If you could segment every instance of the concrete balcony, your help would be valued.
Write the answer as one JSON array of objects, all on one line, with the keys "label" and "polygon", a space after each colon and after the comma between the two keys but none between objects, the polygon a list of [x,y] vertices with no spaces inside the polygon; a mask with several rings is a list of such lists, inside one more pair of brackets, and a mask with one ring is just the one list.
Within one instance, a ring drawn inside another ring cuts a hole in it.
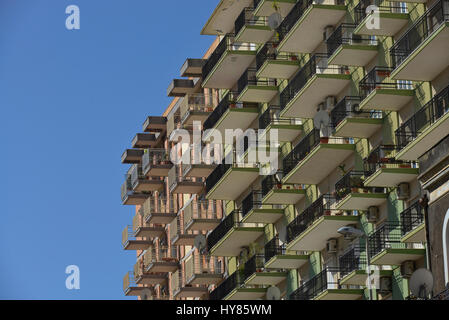
[{"label": "concrete balcony", "polygon": [[276,5],[279,11],[283,17],[287,16],[290,11],[294,7],[296,0],[281,0],[277,1],[273,0],[254,0],[254,15],[259,16],[269,16],[276,12],[273,5]]},{"label": "concrete balcony", "polygon": [[147,149],[142,157],[142,162],[143,174],[148,177],[164,177],[168,176],[169,170],[173,167],[173,163],[169,160],[169,151],[162,149]]},{"label": "concrete balcony", "polygon": [[207,231],[212,230],[220,224],[221,220],[217,214],[219,210],[219,206],[215,200],[203,200],[193,199],[184,209],[184,214],[183,219],[184,223],[184,227],[186,231]]},{"label": "concrete balcony", "polygon": [[219,4],[216,7],[203,28],[201,32],[202,35],[222,35],[233,31],[235,24],[234,22],[241,13],[244,8],[251,6],[253,0],[243,0],[236,3],[232,0],[220,0]]},{"label": "concrete balcony", "polygon": [[139,133],[133,138],[132,143],[132,148],[139,149],[151,148],[156,146],[159,141],[159,140],[156,134],[148,133]]},{"label": "concrete balcony", "polygon": [[284,271],[282,272],[270,270],[264,268],[265,261],[265,257],[262,255],[254,255],[245,263],[243,271],[244,284],[247,285],[272,286],[276,286],[281,282],[285,281],[287,277],[287,272]]},{"label": "concrete balcony", "polygon": [[290,270],[299,269],[304,265],[309,262],[309,255],[302,252],[291,251],[287,251],[285,245],[280,246],[278,237],[274,237],[274,238],[265,244],[264,250],[265,260],[264,269]]},{"label": "concrete balcony", "polygon": [[275,79],[261,79],[256,76],[256,69],[251,68],[247,69],[238,81],[238,94],[237,101],[242,102],[264,103],[268,103],[275,97],[278,92],[278,88]]},{"label": "concrete balcony", "polygon": [[188,58],[183,65],[180,72],[181,77],[192,77],[197,78],[202,76],[202,68],[206,62],[208,60],[206,59],[196,59]]},{"label": "concrete balcony", "polygon": [[193,126],[193,122],[197,121],[203,123],[209,116],[213,110],[213,104],[212,97],[207,95],[201,94],[187,94],[181,103],[180,108],[180,121],[183,126]]},{"label": "concrete balcony", "polygon": [[249,288],[243,286],[243,279],[244,277],[242,273],[237,271],[232,274],[226,279],[222,282],[211,292],[209,296],[210,300],[255,300],[262,299],[266,294],[267,288]]},{"label": "concrete balcony", "polygon": [[158,225],[150,225],[146,223],[143,214],[142,207],[133,219],[133,233],[135,237],[148,239],[161,238],[165,235],[165,227]]},{"label": "concrete balcony", "polygon": [[274,130],[277,130],[277,137],[278,141],[285,142],[291,142],[296,139],[299,135],[303,133],[303,128],[302,121],[298,118],[281,118],[279,115],[281,109],[277,106],[271,106],[264,111],[259,118],[259,132],[262,131],[262,137],[266,137],[267,141],[271,137],[270,133]]},{"label": "concrete balcony", "polygon": [[158,285],[162,285],[167,282],[167,274],[165,273],[146,273],[143,258],[139,259],[138,260],[134,266],[134,277],[136,284],[141,285],[149,285],[153,286]]},{"label": "concrete balcony", "polygon": [[400,214],[401,236],[401,241],[407,243],[407,242],[416,243],[423,243],[427,242],[426,235],[424,216],[424,210],[418,200],[412,204]]},{"label": "concrete balcony", "polygon": [[144,123],[142,131],[145,132],[162,132],[166,131],[166,124],[167,120],[166,117],[156,116],[148,116]]},{"label": "concrete balcony", "polygon": [[194,94],[194,93],[199,91],[201,87],[201,81],[198,80],[200,79],[174,79],[171,83],[167,89],[167,96],[172,97],[183,97],[188,94]]},{"label": "concrete balcony", "polygon": [[149,287],[145,287],[136,283],[133,272],[128,272],[123,279],[123,289],[125,296],[140,296],[143,292],[143,291]]},{"label": "concrete balcony", "polygon": [[273,205],[262,205],[262,193],[259,191],[253,191],[242,201],[241,208],[242,218],[241,222],[254,223],[258,223],[267,224],[274,223],[280,219],[284,216],[284,209],[274,208]]},{"label": "concrete balcony", "polygon": [[122,184],[121,189],[121,196],[122,204],[125,205],[142,205],[150,195],[147,193],[137,193],[133,191],[133,189],[131,181],[131,177],[128,173],[125,176],[125,182]]},{"label": "concrete balcony", "polygon": [[194,286],[198,285],[203,286],[216,285],[223,280],[224,266],[224,261],[222,258],[212,257],[208,257],[195,252],[186,258],[184,263],[185,269],[185,274],[186,284]]},{"label": "concrete balcony", "polygon": [[280,52],[277,49],[280,43],[276,42],[267,42],[258,52],[256,57],[256,61],[257,77],[260,78],[285,79],[290,79],[300,68],[299,55],[290,53]]},{"label": "concrete balcony", "polygon": [[179,256],[178,258],[176,247],[156,247],[150,246],[144,254],[144,271],[147,273],[157,274],[158,273],[166,274],[170,272],[175,272],[179,267]]},{"label": "concrete balcony", "polygon": [[141,165],[134,165],[131,170],[130,173],[131,185],[134,192],[150,192],[159,191],[163,190],[165,184],[164,181],[157,177],[147,177],[143,174],[143,170]]},{"label": "concrete balcony", "polygon": [[243,10],[235,22],[235,40],[238,42],[254,43],[259,44],[263,44],[271,39],[274,35],[275,31],[271,29],[268,25],[268,21],[266,17],[254,16],[254,8],[244,8]]},{"label": "concrete balcony", "polygon": [[141,162],[141,159],[144,152],[144,150],[138,149],[128,149],[122,154],[121,161],[124,164],[137,164]]},{"label": "concrete balcony", "polygon": [[173,196],[165,197],[159,197],[151,196],[144,202],[142,206],[143,216],[144,221],[148,224],[154,224],[165,225],[171,223],[177,215],[177,210]]},{"label": "concrete balcony", "polygon": [[203,191],[204,187],[204,179],[200,178],[195,178],[183,176],[180,172],[179,166],[173,166],[170,170],[168,176],[168,183],[169,189],[172,194],[199,194]]},{"label": "concrete balcony", "polygon": [[148,248],[152,243],[152,241],[148,239],[141,238],[137,238],[134,233],[133,228],[132,226],[128,226],[123,230],[122,235],[122,245],[124,250],[144,250]]}]

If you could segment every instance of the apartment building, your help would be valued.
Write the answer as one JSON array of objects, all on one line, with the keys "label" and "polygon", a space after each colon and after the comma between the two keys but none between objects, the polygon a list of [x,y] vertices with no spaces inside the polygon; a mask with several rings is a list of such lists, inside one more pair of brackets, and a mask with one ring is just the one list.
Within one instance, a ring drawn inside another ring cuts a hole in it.
[{"label": "apartment building", "polygon": [[[140,295],[144,290],[154,299],[179,299],[250,300],[277,298],[293,300],[415,299],[409,287],[414,270],[426,268],[433,272],[434,288],[427,296],[447,300],[449,277],[449,184],[448,180],[449,90],[449,0],[426,1],[268,0],[221,0],[200,33],[218,37],[202,59],[187,59],[181,69],[182,79],[175,79],[168,88],[168,95],[175,98],[162,117],[149,117],[132,142],[132,149],[125,151],[121,162],[132,164],[122,188],[122,203],[137,206],[132,225],[123,231],[124,249],[137,251],[137,264],[124,280],[125,295]],[[277,141],[275,147],[268,143],[249,143],[252,138],[245,134],[243,160],[237,155],[239,139],[224,140],[216,153],[216,139],[210,139],[210,133],[252,129],[258,136]],[[172,152],[180,157],[196,158],[193,145],[199,145],[212,157],[220,157],[229,161],[173,164],[166,156]],[[267,165],[258,157],[250,162],[250,150],[276,153],[277,165],[265,170]],[[190,133],[202,129],[204,140],[178,141],[180,129]]]}]

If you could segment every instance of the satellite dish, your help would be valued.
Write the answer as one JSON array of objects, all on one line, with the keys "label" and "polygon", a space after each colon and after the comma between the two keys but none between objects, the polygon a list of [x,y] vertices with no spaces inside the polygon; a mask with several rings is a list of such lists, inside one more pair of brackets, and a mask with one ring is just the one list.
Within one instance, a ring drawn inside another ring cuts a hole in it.
[{"label": "satellite dish", "polygon": [[207,243],[207,241],[204,235],[200,234],[201,235],[197,235],[194,239],[194,247],[195,247],[201,252],[203,252],[206,247]]},{"label": "satellite dish", "polygon": [[434,282],[433,276],[431,272],[424,268],[420,268],[413,273],[410,279],[409,284],[411,291],[414,296],[418,298],[427,299],[433,288]]},{"label": "satellite dish", "polygon": [[282,22],[282,17],[280,13],[278,12],[276,12],[272,14],[268,17],[268,25],[272,30],[276,30],[280,25]]},{"label": "satellite dish", "polygon": [[275,286],[272,286],[268,288],[266,294],[266,299],[269,300],[280,300],[281,293],[279,288]]},{"label": "satellite dish", "polygon": [[328,137],[329,135],[329,128],[330,118],[329,113],[323,110],[319,110],[321,111],[318,111],[313,120],[314,124],[314,127],[319,130],[320,130],[324,137]]},{"label": "satellite dish", "polygon": [[147,288],[146,288],[141,291],[140,296],[141,300],[150,300],[151,296],[152,296],[152,292]]}]

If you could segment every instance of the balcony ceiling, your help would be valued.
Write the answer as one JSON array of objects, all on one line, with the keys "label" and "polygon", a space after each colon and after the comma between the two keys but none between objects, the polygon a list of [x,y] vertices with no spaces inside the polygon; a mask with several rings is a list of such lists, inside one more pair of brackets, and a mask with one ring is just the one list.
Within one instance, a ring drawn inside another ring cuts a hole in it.
[{"label": "balcony ceiling", "polygon": [[207,22],[203,28],[201,32],[202,35],[223,35],[231,32],[234,28],[235,21],[245,7],[250,7],[253,1],[254,0],[221,0],[217,6]]}]

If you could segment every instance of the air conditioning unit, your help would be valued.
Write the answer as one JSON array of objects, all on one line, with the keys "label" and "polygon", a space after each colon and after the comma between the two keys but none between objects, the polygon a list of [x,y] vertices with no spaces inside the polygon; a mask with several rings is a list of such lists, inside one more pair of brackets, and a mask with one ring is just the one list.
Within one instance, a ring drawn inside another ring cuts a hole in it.
[{"label": "air conditioning unit", "polygon": [[402,277],[406,278],[410,278],[415,270],[415,263],[412,261],[406,261],[401,264],[401,268],[400,270]]},{"label": "air conditioning unit", "polygon": [[375,223],[378,221],[379,217],[379,208],[375,206],[370,206],[367,211],[366,216],[369,223]]},{"label": "air conditioning unit", "polygon": [[379,292],[382,294],[386,294],[391,292],[392,290],[392,278],[390,277],[381,277],[379,280]]},{"label": "air conditioning unit", "polygon": [[325,101],[326,107],[329,111],[331,109],[335,106],[336,102],[336,98],[333,96],[328,96]]},{"label": "air conditioning unit", "polygon": [[338,243],[337,239],[329,239],[326,244],[326,253],[331,254],[337,253],[338,249]]},{"label": "air conditioning unit", "polygon": [[334,31],[334,27],[332,26],[328,26],[324,28],[323,35],[323,41],[327,40]]},{"label": "air conditioning unit", "polygon": [[407,183],[400,183],[397,188],[397,196],[398,200],[407,200],[410,196],[410,185]]}]

